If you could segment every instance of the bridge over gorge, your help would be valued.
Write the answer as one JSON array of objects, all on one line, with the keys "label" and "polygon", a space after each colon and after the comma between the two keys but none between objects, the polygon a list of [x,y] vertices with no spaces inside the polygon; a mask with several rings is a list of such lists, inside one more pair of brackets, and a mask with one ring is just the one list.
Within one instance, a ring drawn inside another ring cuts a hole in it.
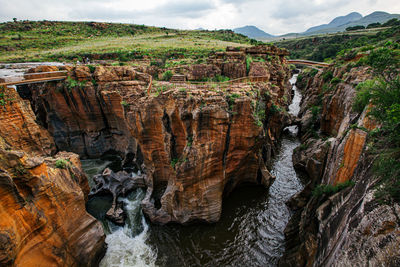
[{"label": "bridge over gorge", "polygon": [[287,60],[287,64],[302,65],[314,67],[321,67],[323,68],[332,66],[334,64],[330,63],[318,62],[314,61],[298,59],[293,59],[291,60]]},{"label": "bridge over gorge", "polygon": [[29,73],[25,73],[25,74],[12,77],[12,80],[1,83],[0,82],[0,86],[4,86],[5,87],[23,85],[53,81],[58,81],[63,80],[67,78],[67,72],[65,71],[51,71],[51,72]]}]

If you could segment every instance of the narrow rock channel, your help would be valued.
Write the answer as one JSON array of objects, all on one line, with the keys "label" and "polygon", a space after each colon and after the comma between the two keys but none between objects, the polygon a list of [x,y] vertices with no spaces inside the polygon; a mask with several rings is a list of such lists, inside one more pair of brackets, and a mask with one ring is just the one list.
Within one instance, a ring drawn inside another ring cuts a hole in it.
[{"label": "narrow rock channel", "polygon": [[[88,209],[95,217],[102,220],[107,236],[108,251],[99,266],[275,266],[284,251],[284,229],[292,213],[284,204],[293,195],[302,190],[302,184],[293,167],[292,160],[293,149],[301,143],[296,137],[297,129],[293,125],[282,138],[280,151],[273,164],[272,172],[277,178],[268,191],[260,187],[242,187],[234,191],[223,203],[223,211],[221,219],[218,223],[209,225],[199,224],[184,226],[172,224],[163,226],[153,225],[148,225],[140,209],[140,203],[145,194],[139,189],[122,199],[127,216],[127,224],[123,227],[117,226],[103,219],[110,205],[110,200],[105,197],[97,197],[88,202]],[[289,107],[289,114],[298,115],[301,96],[294,84],[298,75],[294,75],[290,81],[295,92],[292,104]],[[95,168],[99,165],[98,172],[102,171],[107,164],[102,162],[85,161],[83,165],[84,169],[92,175],[96,173]]]}]

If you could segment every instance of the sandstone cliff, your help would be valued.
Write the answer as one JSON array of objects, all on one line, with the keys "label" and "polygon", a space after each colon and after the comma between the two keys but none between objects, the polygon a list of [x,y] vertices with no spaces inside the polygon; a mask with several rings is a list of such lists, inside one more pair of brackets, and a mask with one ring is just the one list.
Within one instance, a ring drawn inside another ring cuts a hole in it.
[{"label": "sandstone cliff", "polygon": [[75,69],[67,68],[70,78],[64,83],[48,83],[40,85],[33,85],[19,89],[20,93],[24,93],[25,98],[30,100],[40,123],[49,130],[59,151],[69,150],[84,157],[97,158],[107,151],[113,150],[124,157],[130,150],[135,152],[136,146],[135,140],[130,137],[124,118],[124,108],[121,104],[123,96],[134,98],[144,93],[143,86],[149,82],[149,75],[137,75],[133,68],[115,67],[98,67],[92,74],[87,66],[83,66]]},{"label": "sandstone cliff", "polygon": [[288,70],[278,56],[271,64],[255,64],[257,72],[263,72],[266,77],[264,82],[217,85],[218,84],[175,84],[164,82],[154,82],[150,95],[146,93],[151,76],[139,72],[132,67],[111,67],[97,66],[93,69],[83,66],[66,69],[71,78],[64,82],[42,85],[32,85],[28,88],[20,88],[20,94],[26,89],[25,98],[30,100],[41,125],[48,129],[52,136],[58,149],[75,152],[84,157],[98,157],[110,151],[118,153],[126,164],[132,164],[146,173],[147,194],[143,204],[144,213],[154,222],[161,223],[173,222],[186,223],[197,220],[215,222],[220,218],[223,197],[241,183],[250,182],[269,186],[273,178],[269,173],[267,167],[274,153],[282,128],[291,121],[285,109],[291,98],[288,80]]},{"label": "sandstone cliff", "polygon": [[[202,88],[189,86],[181,90],[172,88],[155,97],[144,98],[131,103],[127,116],[128,123],[141,149],[147,171],[148,188],[146,197],[143,203],[144,211],[153,221],[163,223],[173,221],[183,223],[195,220],[213,222],[218,221],[221,214],[222,198],[240,183],[249,182],[269,185],[272,178],[265,165],[269,162],[286,117],[275,109],[280,104],[278,96],[282,90],[287,97],[289,92],[284,88],[273,87],[266,83],[260,83],[252,86],[242,84],[228,87],[224,93],[222,88]],[[276,88],[276,93],[271,89]]]},{"label": "sandstone cliff", "polygon": [[[89,189],[86,176],[82,171],[78,155],[70,153],[59,153],[52,157],[55,150],[55,143],[47,130],[37,124],[29,102],[21,99],[14,89],[2,88],[2,97],[6,101],[0,107],[0,239],[0,266],[95,266],[105,249],[105,238],[101,224],[85,211],[85,202]],[[64,163],[63,168],[60,168],[60,163]]]},{"label": "sandstone cliff", "polygon": [[[324,73],[318,73],[313,77],[307,76],[301,83],[304,96],[300,113],[302,121],[302,146],[295,150],[293,157],[294,167],[309,174],[310,179],[306,188],[287,203],[296,211],[285,231],[287,241],[285,254],[280,261],[280,266],[393,266],[398,265],[400,237],[399,226],[400,207],[396,204],[391,206],[379,203],[374,196],[377,181],[372,172],[373,157],[368,151],[368,131],[378,126],[367,116],[368,107],[360,114],[352,110],[352,104],[356,93],[354,88],[358,83],[371,77],[367,67],[355,67],[350,69],[346,67],[332,68]],[[317,184],[338,185],[351,180],[354,186],[349,186],[335,194],[310,194]],[[326,79],[326,72],[332,72],[334,80]]]}]

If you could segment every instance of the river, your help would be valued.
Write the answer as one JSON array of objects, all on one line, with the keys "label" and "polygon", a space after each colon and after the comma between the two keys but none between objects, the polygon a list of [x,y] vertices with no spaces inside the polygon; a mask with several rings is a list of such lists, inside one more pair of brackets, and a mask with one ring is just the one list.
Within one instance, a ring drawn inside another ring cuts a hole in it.
[{"label": "river", "polygon": [[[104,220],[104,213],[110,206],[110,198],[100,197],[91,200],[88,204],[88,211],[102,221],[107,234],[106,241],[108,248],[106,255],[101,262],[100,266],[166,266],[170,267],[199,266],[276,266],[277,262],[284,252],[284,229],[292,213],[284,204],[292,195],[302,190],[303,186],[293,167],[292,160],[293,149],[297,147],[300,143],[296,136],[297,128],[293,126],[288,128],[288,133],[283,136],[279,152],[273,163],[272,173],[277,177],[268,191],[258,186],[239,187],[224,200],[221,219],[217,224],[200,224],[185,226],[174,224],[164,226],[150,225],[145,219],[140,208],[140,202],[144,196],[144,192],[140,190],[135,191],[125,198],[121,198],[128,215],[126,226],[120,227]],[[294,75],[290,81],[295,92],[292,103],[289,107],[289,114],[298,115],[301,96],[294,84],[298,75]],[[102,171],[106,165],[106,162],[83,161],[83,167],[90,177],[94,174]]]}]

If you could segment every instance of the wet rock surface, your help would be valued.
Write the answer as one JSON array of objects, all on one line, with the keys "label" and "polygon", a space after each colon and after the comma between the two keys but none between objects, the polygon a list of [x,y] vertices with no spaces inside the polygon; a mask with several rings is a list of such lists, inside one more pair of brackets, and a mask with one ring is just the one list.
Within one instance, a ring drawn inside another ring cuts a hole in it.
[{"label": "wet rock surface", "polygon": [[134,173],[129,173],[122,171],[115,173],[107,167],[102,174],[96,175],[93,178],[93,185],[89,195],[91,197],[98,195],[105,194],[109,194],[113,196],[112,207],[107,211],[106,216],[107,218],[119,225],[123,225],[126,216],[123,210],[120,202],[118,202],[118,197],[122,197],[127,195],[128,193],[137,188],[142,188],[146,187],[145,182],[145,175],[138,175]]}]

